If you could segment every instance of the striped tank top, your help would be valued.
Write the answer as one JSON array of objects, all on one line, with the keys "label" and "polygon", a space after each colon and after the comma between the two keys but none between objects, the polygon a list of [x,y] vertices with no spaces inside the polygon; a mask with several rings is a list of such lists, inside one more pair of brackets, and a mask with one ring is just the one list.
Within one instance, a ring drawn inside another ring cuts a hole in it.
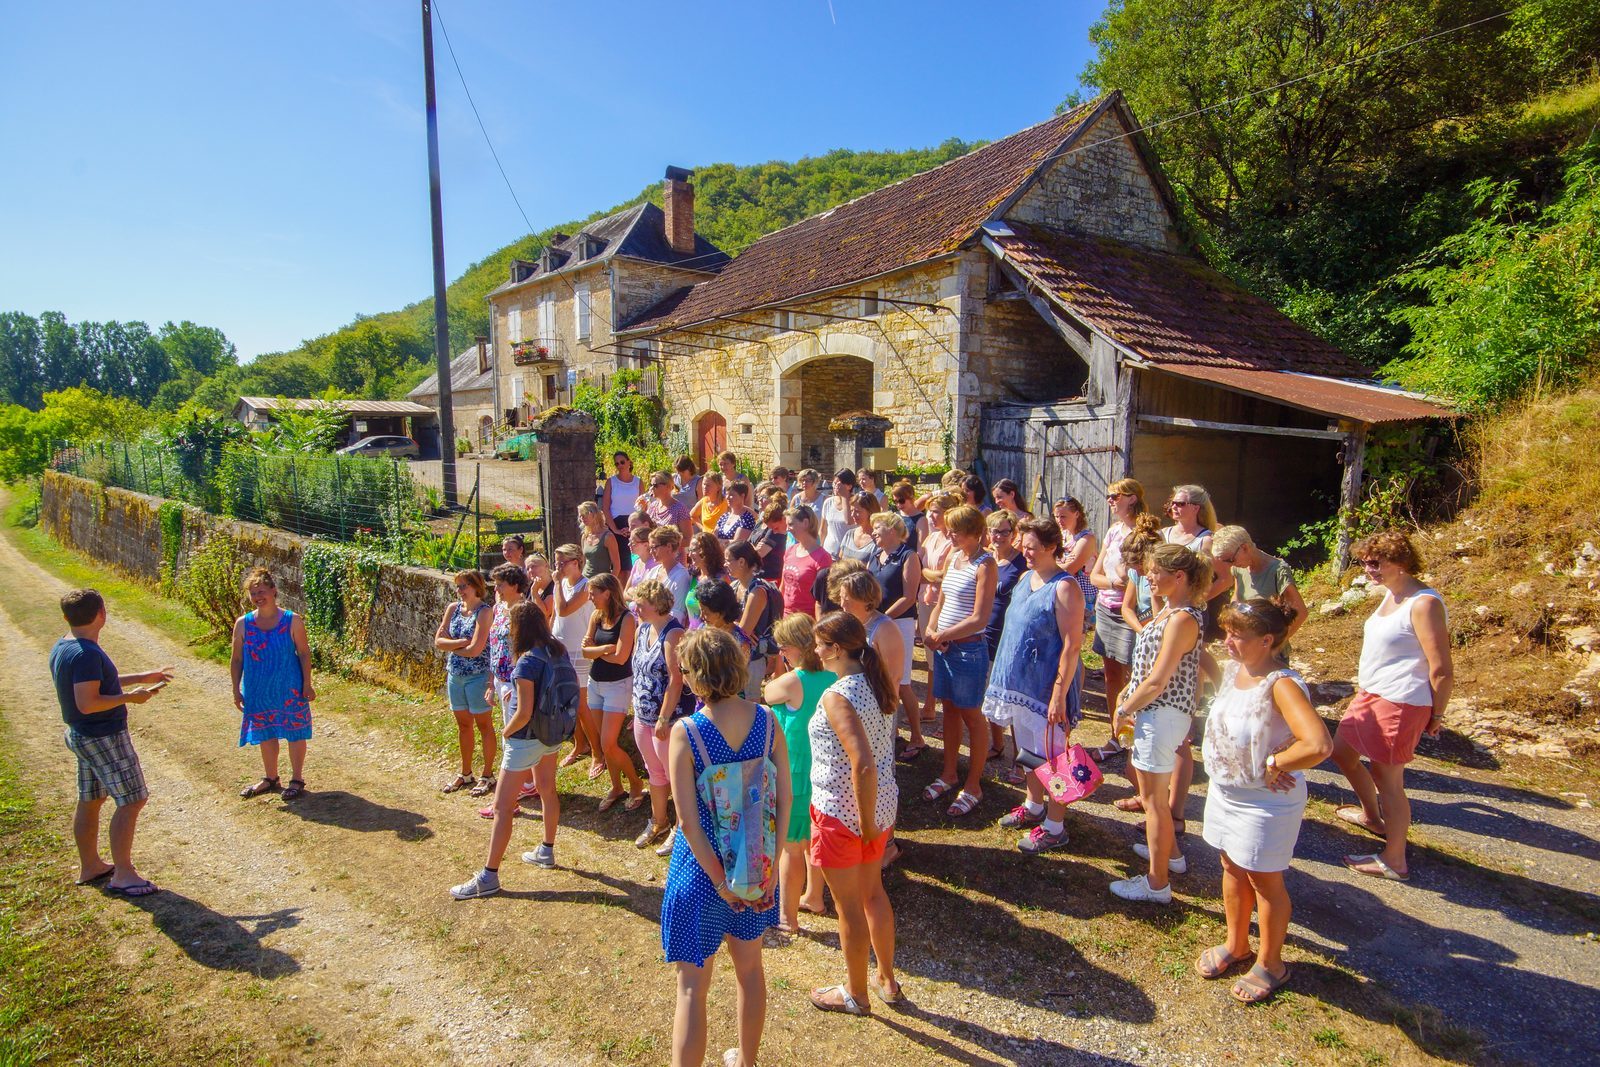
[{"label": "striped tank top", "polygon": [[972,614],[976,600],[976,587],[980,565],[991,556],[985,551],[968,563],[959,562],[957,553],[952,552],[942,584],[943,606],[934,627],[942,630],[966,619]]}]

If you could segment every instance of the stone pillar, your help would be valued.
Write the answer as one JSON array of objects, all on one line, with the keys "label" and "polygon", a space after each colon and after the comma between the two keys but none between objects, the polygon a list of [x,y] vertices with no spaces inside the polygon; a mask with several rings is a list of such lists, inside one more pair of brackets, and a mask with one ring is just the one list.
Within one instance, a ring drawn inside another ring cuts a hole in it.
[{"label": "stone pillar", "polygon": [[864,450],[884,447],[887,432],[894,426],[891,420],[866,411],[850,411],[835,417],[828,425],[834,437],[834,464],[836,468],[860,469],[864,464]]},{"label": "stone pillar", "polygon": [[557,545],[579,541],[580,524],[576,508],[582,501],[594,501],[597,486],[595,452],[597,424],[588,413],[568,408],[553,408],[535,421],[534,432],[538,441],[538,456],[544,516],[543,543],[547,557]]}]

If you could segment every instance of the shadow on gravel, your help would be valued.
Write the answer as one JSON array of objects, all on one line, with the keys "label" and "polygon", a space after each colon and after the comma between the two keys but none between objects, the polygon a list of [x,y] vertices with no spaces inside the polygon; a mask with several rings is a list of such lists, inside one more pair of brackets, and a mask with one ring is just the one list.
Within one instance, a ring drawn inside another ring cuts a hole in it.
[{"label": "shadow on gravel", "polygon": [[268,914],[232,916],[222,914],[193,899],[164,887],[161,892],[146,897],[124,898],[127,903],[149,913],[155,926],[194,962],[210,969],[248,973],[263,979],[281,978],[298,972],[301,966],[291,955],[261,945],[262,938],[278,931],[296,926],[300,922],[297,908],[285,908]]},{"label": "shadow on gravel", "polygon": [[[967,1022],[927,1010],[908,1000],[897,1007],[874,1006],[874,1019],[911,1042],[948,1061],[974,1067],[1002,1067],[1013,1064],[1034,1064],[1055,1067],[1130,1067],[1130,1061],[1096,1054],[1042,1038],[1026,1040],[1008,1038]],[[978,1054],[928,1032],[928,1028],[935,1028],[983,1047],[993,1055]],[[921,1029],[907,1024],[906,1020],[915,1020],[924,1025]]]},{"label": "shadow on gravel", "polygon": [[426,840],[434,836],[426,816],[409,810],[386,806],[342,790],[308,792],[301,799],[281,804],[281,810],[310,822],[361,832],[392,832],[402,841],[413,842]]}]

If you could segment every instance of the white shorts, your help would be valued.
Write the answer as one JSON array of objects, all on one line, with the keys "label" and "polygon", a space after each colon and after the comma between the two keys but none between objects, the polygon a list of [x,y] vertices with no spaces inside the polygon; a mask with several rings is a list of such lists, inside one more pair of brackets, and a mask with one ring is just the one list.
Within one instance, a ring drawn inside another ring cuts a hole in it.
[{"label": "white shorts", "polygon": [[897,685],[904,686],[910,685],[912,680],[912,662],[915,649],[915,639],[918,628],[918,620],[914,615],[891,620],[900,632],[904,648],[901,676]]},{"label": "white shorts", "polygon": [[1155,774],[1172,772],[1175,768],[1180,747],[1187,744],[1192,724],[1192,717],[1185,713],[1168,708],[1145,709],[1136,714],[1131,760],[1133,766],[1138,770]]},{"label": "white shorts", "polygon": [[586,686],[589,679],[592,664],[590,660],[580,655],[576,656],[569,655],[569,659],[574,669],[580,687]]},{"label": "white shorts", "polygon": [[608,714],[627,714],[631,708],[633,680],[631,676],[612,681],[597,680],[591,675],[587,682],[587,690],[589,706],[592,710],[598,710]]}]

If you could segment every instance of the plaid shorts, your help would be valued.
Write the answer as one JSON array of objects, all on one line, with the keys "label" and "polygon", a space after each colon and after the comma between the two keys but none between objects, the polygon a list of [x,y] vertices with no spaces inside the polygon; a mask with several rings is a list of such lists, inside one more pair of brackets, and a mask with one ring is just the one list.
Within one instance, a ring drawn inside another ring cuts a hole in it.
[{"label": "plaid shorts", "polygon": [[119,806],[145,799],[149,794],[140,763],[128,730],[124,729],[112,735],[101,737],[86,736],[70,728],[65,731],[65,745],[78,759],[78,788],[80,801],[100,800],[109,797]]}]

